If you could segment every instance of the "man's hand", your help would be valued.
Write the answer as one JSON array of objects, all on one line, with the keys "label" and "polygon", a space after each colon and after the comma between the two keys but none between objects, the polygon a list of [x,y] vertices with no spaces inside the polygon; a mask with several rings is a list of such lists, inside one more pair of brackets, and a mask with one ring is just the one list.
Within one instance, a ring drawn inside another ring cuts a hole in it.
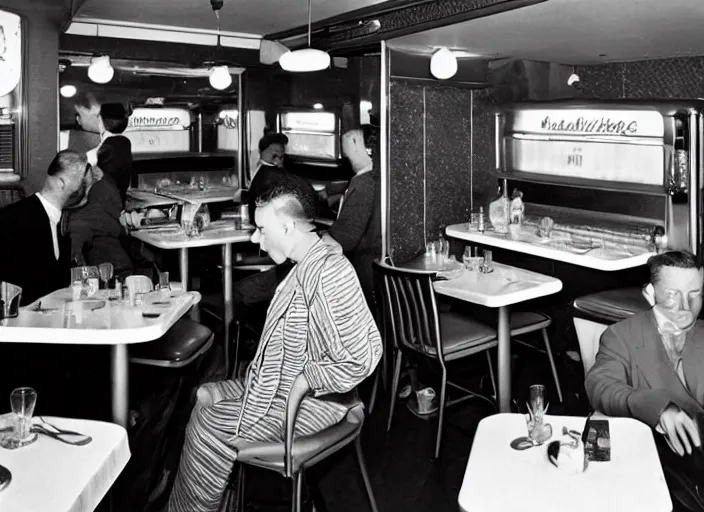
[{"label": "man's hand", "polygon": [[685,453],[690,454],[692,453],[693,446],[698,447],[702,446],[697,426],[687,413],[673,405],[669,405],[661,414],[658,426],[663,431],[672,450],[681,456]]},{"label": "man's hand", "polygon": [[215,383],[207,383],[200,386],[197,391],[197,404],[203,406],[209,406],[219,402],[224,398],[220,392],[218,391],[218,387],[213,385]]}]

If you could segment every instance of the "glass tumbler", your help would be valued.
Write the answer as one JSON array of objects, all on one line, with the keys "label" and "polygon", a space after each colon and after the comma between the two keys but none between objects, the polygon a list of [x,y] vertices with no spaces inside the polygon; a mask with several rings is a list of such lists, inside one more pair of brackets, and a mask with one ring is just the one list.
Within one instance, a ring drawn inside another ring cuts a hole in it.
[{"label": "glass tumbler", "polygon": [[27,387],[21,387],[13,390],[10,396],[11,408],[13,412],[17,417],[17,428],[16,433],[17,441],[21,444],[27,441],[31,435],[31,422],[35,407],[37,398],[37,393],[33,388]]}]

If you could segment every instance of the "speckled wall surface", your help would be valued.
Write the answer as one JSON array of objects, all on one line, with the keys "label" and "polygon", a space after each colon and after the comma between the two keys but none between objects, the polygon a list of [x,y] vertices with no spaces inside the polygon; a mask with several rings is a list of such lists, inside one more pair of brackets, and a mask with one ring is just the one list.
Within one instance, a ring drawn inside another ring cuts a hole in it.
[{"label": "speckled wall surface", "polygon": [[472,194],[471,189],[471,90],[452,87],[419,85],[406,81],[392,80],[390,100],[390,154],[389,163],[390,175],[389,234],[390,256],[398,263],[414,257],[423,250],[426,241],[434,240],[445,225],[468,221]]},{"label": "speckled wall surface", "polygon": [[424,179],[423,156],[423,86],[417,86],[392,80],[390,84],[389,159],[389,254],[397,264],[411,258],[424,248]]}]

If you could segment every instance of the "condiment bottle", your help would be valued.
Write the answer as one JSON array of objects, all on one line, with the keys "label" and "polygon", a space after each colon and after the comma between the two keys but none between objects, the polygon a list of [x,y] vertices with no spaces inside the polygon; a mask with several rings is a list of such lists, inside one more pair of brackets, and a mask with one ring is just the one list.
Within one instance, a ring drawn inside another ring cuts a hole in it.
[{"label": "condiment bottle", "polygon": [[482,233],[485,231],[485,226],[484,211],[482,206],[481,205],[479,209],[478,222],[478,231]]}]

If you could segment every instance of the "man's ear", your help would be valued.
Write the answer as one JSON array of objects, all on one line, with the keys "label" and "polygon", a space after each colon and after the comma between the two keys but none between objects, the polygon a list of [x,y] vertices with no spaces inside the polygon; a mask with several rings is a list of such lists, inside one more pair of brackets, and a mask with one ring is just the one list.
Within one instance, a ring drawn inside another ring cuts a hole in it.
[{"label": "man's ear", "polygon": [[644,287],[642,291],[643,296],[649,304],[650,306],[654,306],[655,304],[654,288],[652,284],[653,283],[650,283]]}]

